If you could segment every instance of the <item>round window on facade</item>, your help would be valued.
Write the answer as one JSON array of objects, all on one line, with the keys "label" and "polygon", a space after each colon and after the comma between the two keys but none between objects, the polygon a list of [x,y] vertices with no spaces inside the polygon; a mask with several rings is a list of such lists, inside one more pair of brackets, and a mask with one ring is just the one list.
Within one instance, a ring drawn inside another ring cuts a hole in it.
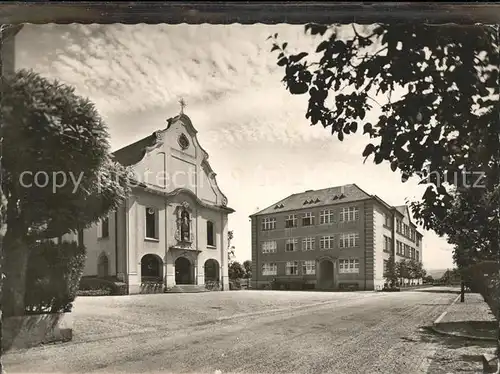
[{"label": "round window on facade", "polygon": [[187,137],[183,134],[181,134],[178,139],[178,142],[180,146],[183,150],[188,148],[189,146],[189,141]]}]

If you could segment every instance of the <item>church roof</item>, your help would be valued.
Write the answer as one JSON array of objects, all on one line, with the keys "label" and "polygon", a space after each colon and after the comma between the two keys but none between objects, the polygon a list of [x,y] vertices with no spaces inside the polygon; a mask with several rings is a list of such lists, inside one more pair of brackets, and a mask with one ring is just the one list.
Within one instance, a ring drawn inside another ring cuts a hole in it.
[{"label": "church roof", "polygon": [[116,151],[112,153],[116,161],[124,166],[130,166],[136,164],[143,159],[146,152],[146,148],[153,145],[156,139],[155,133],[150,135],[135,142]]},{"label": "church roof", "polygon": [[[112,153],[115,160],[124,166],[131,166],[136,164],[142,160],[145,155],[147,147],[150,147],[154,145],[157,139],[157,132],[155,132],[150,135],[141,139],[122,148]],[[168,124],[166,129],[168,130],[172,124],[181,119],[185,121],[190,127],[192,131],[196,134],[197,131],[194,128],[189,117],[184,114],[179,115],[168,119],[167,122]]]}]

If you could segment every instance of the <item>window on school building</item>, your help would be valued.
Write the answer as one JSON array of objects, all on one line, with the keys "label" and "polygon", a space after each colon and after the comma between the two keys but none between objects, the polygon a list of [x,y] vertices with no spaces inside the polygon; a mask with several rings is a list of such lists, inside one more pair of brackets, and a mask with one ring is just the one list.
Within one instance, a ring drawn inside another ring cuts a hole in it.
[{"label": "window on school building", "polygon": [[277,247],[277,242],[275,241],[266,241],[262,243],[262,253],[276,253]]},{"label": "window on school building", "polygon": [[359,233],[344,233],[340,235],[339,243],[339,247],[342,248],[346,248],[357,247],[359,244]]},{"label": "window on school building", "polygon": [[339,273],[359,273],[359,259],[340,259],[339,262]]},{"label": "window on school building", "polygon": [[287,239],[285,245],[285,251],[288,252],[292,252],[297,250],[298,248],[298,239],[294,239]]},{"label": "window on school building", "polygon": [[305,213],[302,219],[302,226],[310,226],[314,225],[314,216],[312,213],[308,212],[306,213]]},{"label": "window on school building", "polygon": [[302,271],[303,275],[315,275],[316,271],[316,265],[314,260],[310,260],[308,261],[304,261],[303,263],[303,267]]},{"label": "window on school building", "polygon": [[333,210],[324,210],[320,212],[320,224],[327,224],[334,223],[335,215]]},{"label": "window on school building", "polygon": [[262,275],[266,276],[271,275],[277,275],[277,264],[275,263],[264,263],[262,266]]},{"label": "window on school building", "polygon": [[340,213],[340,222],[350,222],[359,220],[359,209],[356,207],[348,207],[346,208],[342,208],[341,212]]},{"label": "window on school building", "polygon": [[267,217],[262,220],[262,230],[265,231],[272,230],[276,229],[276,218],[271,218]]},{"label": "window on school building", "polygon": [[302,249],[303,251],[307,251],[314,250],[315,238],[313,237],[307,237],[302,239]]},{"label": "window on school building", "polygon": [[286,275],[298,275],[298,262],[296,261],[291,261],[286,263],[285,271]]},{"label": "window on school building", "polygon": [[333,235],[328,235],[330,236],[322,236],[320,239],[320,249],[323,250],[333,249],[334,247],[335,239]]},{"label": "window on school building", "polygon": [[297,218],[296,214],[292,214],[288,215],[285,221],[285,228],[288,228],[297,227]]}]

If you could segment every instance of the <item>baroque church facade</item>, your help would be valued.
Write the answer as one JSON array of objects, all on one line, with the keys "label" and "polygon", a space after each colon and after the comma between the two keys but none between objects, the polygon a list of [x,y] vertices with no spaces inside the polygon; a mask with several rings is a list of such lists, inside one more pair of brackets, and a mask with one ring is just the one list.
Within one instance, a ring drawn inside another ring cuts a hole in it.
[{"label": "baroque church facade", "polygon": [[[229,290],[228,271],[228,216],[235,211],[227,206],[227,199],[218,187],[214,173],[208,161],[208,154],[200,145],[196,136],[197,132],[188,116],[182,110],[185,104],[181,101],[181,114],[167,120],[167,126],[140,140],[113,153],[116,161],[131,169],[138,182],[133,185],[132,194],[121,207],[90,228],[75,234],[67,234],[57,240],[77,241],[84,244],[87,250],[87,258],[83,275],[115,278],[126,283],[130,294],[144,292],[151,288],[146,286],[150,284],[159,285],[162,290],[181,285],[191,285],[204,287],[207,282],[218,282],[223,290]],[[10,25],[2,30],[3,43],[0,43],[0,70],[3,74],[12,73],[16,70],[15,53],[15,36],[22,29],[23,25]]]},{"label": "baroque church facade", "polygon": [[235,211],[227,206],[227,199],[218,186],[206,152],[200,145],[196,136],[197,132],[188,116],[181,111],[180,115],[167,120],[167,127],[152,134],[113,153],[114,159],[131,170],[138,183],[132,184],[132,193],[123,205],[89,229],[80,232],[79,237],[87,249],[87,260],[83,276],[114,277],[128,285],[128,294],[150,292],[152,285],[156,285],[155,289],[168,290],[178,286],[192,285],[205,288],[205,284],[217,282],[222,290],[229,290],[228,269],[228,216]]}]

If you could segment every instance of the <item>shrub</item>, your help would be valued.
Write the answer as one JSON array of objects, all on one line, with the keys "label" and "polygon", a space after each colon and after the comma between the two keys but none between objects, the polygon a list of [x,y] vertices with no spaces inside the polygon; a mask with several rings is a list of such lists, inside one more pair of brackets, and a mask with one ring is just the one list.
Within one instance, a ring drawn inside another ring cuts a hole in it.
[{"label": "shrub", "polygon": [[77,294],[80,296],[93,296],[116,295],[122,295],[127,293],[127,287],[125,283],[121,282],[117,282],[110,279],[94,277],[82,277],[79,285],[79,289]]},{"label": "shrub", "polygon": [[207,290],[214,291],[220,291],[221,289],[221,287],[219,281],[207,280],[205,283],[205,287]]},{"label": "shrub", "polygon": [[383,289],[382,287],[382,291],[385,292],[400,292],[400,288],[396,287],[386,286],[385,285]]},{"label": "shrub", "polygon": [[240,290],[241,288],[240,280],[238,279],[234,279],[229,281],[229,286],[230,290]]},{"label": "shrub", "polygon": [[67,312],[71,311],[72,305],[77,293],[78,287],[85,263],[86,255],[85,247],[79,245],[75,242],[68,242],[56,243],[49,241],[43,241],[43,242],[31,244],[27,270],[25,301],[25,310],[27,314],[52,313]]},{"label": "shrub", "polygon": [[484,261],[470,265],[462,270],[466,287],[472,292],[480,294],[488,305],[491,311],[495,317],[498,316],[500,305],[500,287],[499,266],[497,261],[489,260],[488,261]]}]

